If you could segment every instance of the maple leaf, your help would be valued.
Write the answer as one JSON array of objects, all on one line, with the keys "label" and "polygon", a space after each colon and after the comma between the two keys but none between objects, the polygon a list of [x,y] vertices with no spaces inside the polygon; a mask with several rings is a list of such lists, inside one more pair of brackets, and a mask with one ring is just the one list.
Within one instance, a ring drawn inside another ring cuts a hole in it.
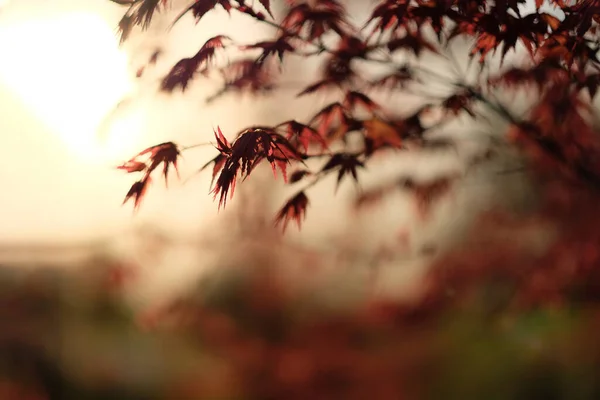
[{"label": "maple leaf", "polygon": [[228,140],[226,139],[221,130],[218,126],[214,132],[217,143],[216,149],[220,152],[218,155],[203,165],[198,171],[198,173],[202,172],[211,165],[213,165],[213,169],[212,173],[210,186],[213,187],[214,182],[217,176],[221,171],[225,165],[226,162],[232,151],[231,146]]},{"label": "maple leaf", "polygon": [[242,50],[258,49],[262,49],[263,51],[262,55],[257,59],[257,63],[262,63],[269,56],[276,53],[280,61],[283,61],[283,57],[286,52],[292,52],[296,49],[289,43],[290,36],[285,35],[273,41],[266,41],[260,42],[250,45],[241,46]]},{"label": "maple leaf", "polygon": [[425,218],[429,216],[432,203],[448,193],[457,177],[453,176],[441,177],[425,183],[418,183],[410,178],[400,178],[399,183],[400,187],[410,191],[414,194],[418,213],[421,218]]},{"label": "maple leaf", "polygon": [[270,0],[259,0],[259,2],[267,11],[269,15],[273,18],[273,15],[271,11]]},{"label": "maple leaf", "polygon": [[451,7],[451,2],[443,1],[417,0],[417,6],[412,8],[408,17],[418,24],[420,26],[427,24],[433,29],[436,34],[439,42],[441,39],[442,33],[445,23],[448,19],[455,20],[461,16]]},{"label": "maple leaf", "polygon": [[283,231],[285,231],[290,220],[295,220],[299,230],[300,230],[302,221],[305,217],[307,208],[309,204],[309,200],[305,193],[304,194],[303,190],[290,199],[289,199],[278,213],[276,217],[276,224],[283,224]]},{"label": "maple leaf", "polygon": [[374,81],[370,82],[370,85],[375,88],[380,87],[391,89],[401,88],[402,89],[406,87],[409,83],[414,82],[418,82],[418,78],[414,76],[412,69],[407,66],[403,66],[395,70],[392,74],[383,75],[384,76]]},{"label": "maple leaf", "polygon": [[273,82],[274,76],[270,67],[264,63],[260,63],[253,59],[242,59],[234,62],[219,71],[223,77],[225,85],[221,91],[213,98],[232,90],[240,92],[245,91],[252,93],[266,92],[271,90],[276,86]]},{"label": "maple leaf", "polygon": [[225,207],[228,193],[230,198],[232,198],[235,191],[235,188],[240,167],[239,163],[233,163],[230,159],[226,159],[222,167],[211,193],[214,194],[214,198],[219,197],[219,209]]},{"label": "maple leaf", "polygon": [[493,85],[498,84],[503,84],[508,87],[517,87],[523,85],[534,84],[540,92],[545,87],[554,83],[563,82],[570,79],[569,73],[567,69],[554,59],[544,59],[529,69],[513,68],[507,70],[499,76],[489,79],[489,83]]},{"label": "maple leaf", "polygon": [[576,87],[578,90],[587,89],[589,94],[592,99],[594,98],[597,92],[600,85],[600,73],[587,74],[589,75],[581,74],[579,75]]},{"label": "maple leaf", "polygon": [[447,113],[451,113],[457,115],[462,111],[467,112],[471,117],[475,117],[475,114],[471,108],[473,101],[477,98],[474,92],[468,90],[464,90],[460,92],[450,96],[442,102],[442,106],[446,111]]},{"label": "maple leaf", "polygon": [[161,4],[165,2],[162,0],[137,0],[127,3],[123,2],[122,4],[130,4],[129,8],[120,21],[118,25],[120,36],[120,42],[123,43],[128,37],[133,29],[134,26],[141,25],[142,29],[147,29],[156,11],[160,9]]},{"label": "maple leaf", "polygon": [[365,132],[365,138],[369,140],[373,151],[383,146],[389,145],[390,146],[400,148],[403,142],[401,134],[401,127],[395,125],[387,122],[377,117],[373,118],[362,122]]},{"label": "maple leaf", "polygon": [[321,110],[310,120],[309,125],[317,124],[316,131],[324,138],[330,129],[336,121],[342,123],[346,121],[348,117],[345,110],[344,106],[339,102],[335,102],[325,107]]},{"label": "maple leaf", "polygon": [[163,164],[163,174],[166,182],[167,181],[169,169],[172,164],[175,169],[178,176],[177,163],[180,153],[178,146],[172,142],[167,142],[153,146],[142,151],[127,163],[135,163],[137,158],[148,155],[151,162],[147,169],[147,174],[149,174],[157,168],[161,164]]},{"label": "maple leaf", "polygon": [[299,182],[301,180],[306,176],[311,175],[313,174],[310,171],[306,170],[298,170],[293,172],[290,176],[289,181],[290,184]]},{"label": "maple leaf", "polygon": [[332,156],[324,166],[320,172],[326,172],[334,169],[338,169],[338,174],[337,178],[336,191],[342,179],[346,175],[350,173],[356,183],[358,183],[357,169],[365,167],[363,163],[358,159],[356,154],[342,153],[337,153]]},{"label": "maple leaf", "polygon": [[285,129],[285,136],[290,142],[292,144],[296,146],[301,145],[305,151],[308,151],[310,144],[315,143],[320,145],[323,150],[328,148],[326,141],[316,130],[307,125],[305,125],[294,120],[290,120],[280,124],[275,128],[284,127]]},{"label": "maple leaf", "polygon": [[184,91],[198,69],[203,65],[208,65],[214,58],[216,49],[224,47],[224,42],[231,40],[228,36],[222,35],[218,35],[206,41],[199,51],[193,57],[180,60],[163,79],[161,85],[161,90],[172,92],[178,85]]},{"label": "maple leaf", "polygon": [[408,14],[410,4],[410,0],[385,0],[377,5],[369,17],[367,24],[374,22],[376,23],[371,34],[372,35],[378,30],[382,33],[388,30],[395,31],[398,27],[403,25],[405,19]]},{"label": "maple leaf", "polygon": [[122,204],[126,204],[132,198],[134,202],[134,210],[138,209],[141,202],[147,191],[147,189],[151,181],[150,175],[145,175],[143,179],[134,183],[131,187],[126,195],[124,200]]},{"label": "maple leaf", "polygon": [[286,138],[279,134],[273,128],[263,127],[253,127],[242,131],[231,145],[223,141],[224,138],[218,138],[222,142],[217,145],[224,149],[223,154],[226,158],[212,192],[215,197],[220,196],[219,207],[225,206],[227,195],[233,196],[236,180],[239,174],[245,180],[261,161],[267,160],[276,176],[277,168],[281,171],[284,181],[287,181],[286,168],[292,159],[300,161],[304,158]]},{"label": "maple leaf", "polygon": [[174,25],[185,15],[191,11],[197,23],[201,20],[204,15],[219,5],[228,12],[230,11],[232,7],[229,0],[195,0],[195,2],[182,11],[174,20],[172,24]]},{"label": "maple leaf", "polygon": [[126,13],[121,19],[118,24],[118,31],[120,44],[122,44],[128,39],[132,32],[134,27],[134,17]]},{"label": "maple leaf", "polygon": [[199,172],[203,171],[211,165],[213,165],[213,169],[212,173],[210,186],[213,187],[214,182],[217,176],[221,171],[225,165],[227,160],[227,156],[223,154],[220,154],[215,157],[203,165],[198,171]]},{"label": "maple leaf", "polygon": [[438,53],[437,49],[430,43],[422,37],[422,36],[418,31],[417,33],[407,34],[401,38],[396,38],[388,42],[387,46],[390,52],[394,52],[399,49],[404,49],[411,50],[415,56],[419,56],[422,50],[428,50],[434,53]]},{"label": "maple leaf", "polygon": [[231,145],[222,132],[220,128],[221,127],[217,127],[217,131],[214,131],[215,136],[217,143],[217,149],[221,154],[226,155],[226,156],[231,155],[232,151]]},{"label": "maple leaf", "polygon": [[281,23],[281,27],[284,31],[298,36],[306,25],[307,29],[309,42],[321,38],[326,32],[333,31],[342,37],[346,34],[345,29],[349,24],[345,19],[346,12],[344,6],[336,0],[322,0],[311,5],[303,2],[292,7],[284,18]]}]

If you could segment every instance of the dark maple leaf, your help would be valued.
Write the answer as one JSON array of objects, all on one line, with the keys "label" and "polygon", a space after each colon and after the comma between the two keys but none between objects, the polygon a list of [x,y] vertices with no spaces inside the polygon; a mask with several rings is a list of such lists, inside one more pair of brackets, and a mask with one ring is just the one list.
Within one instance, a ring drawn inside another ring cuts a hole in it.
[{"label": "dark maple leaf", "polygon": [[143,179],[134,183],[131,187],[126,195],[124,200],[123,205],[127,203],[131,198],[134,202],[134,210],[138,209],[141,202],[147,191],[147,189],[151,181],[150,175],[145,175]]},{"label": "dark maple leaf", "polygon": [[282,21],[281,26],[284,31],[293,35],[299,35],[305,26],[307,29],[309,42],[320,38],[329,31],[333,31],[341,36],[345,36],[346,29],[349,25],[345,18],[346,12],[344,6],[336,0],[321,0],[310,5],[303,2],[290,8],[286,16]]},{"label": "dark maple leaf", "polygon": [[251,93],[267,92],[271,90],[275,87],[274,80],[274,75],[271,67],[265,63],[260,63],[253,59],[243,59],[234,62],[220,70],[224,80],[225,86],[218,95],[223,94],[232,90],[240,92],[245,91]]},{"label": "dark maple leaf", "polygon": [[202,166],[198,171],[199,172],[203,171],[211,165],[213,165],[213,169],[212,173],[210,186],[213,187],[214,182],[217,176],[223,168],[227,160],[227,155],[219,154],[211,160]]},{"label": "dark maple leaf", "polygon": [[585,0],[583,1],[579,1],[570,8],[570,11],[579,18],[577,29],[577,34],[582,37],[589,31],[592,26],[592,22],[594,21],[598,22],[600,19],[600,5],[597,1],[591,0]]},{"label": "dark maple leaf", "polygon": [[419,183],[410,178],[400,178],[399,183],[400,187],[410,191],[414,194],[418,213],[421,218],[425,218],[429,215],[432,203],[448,193],[456,179],[453,175],[448,177],[441,177],[429,182],[423,183]]},{"label": "dark maple leaf", "polygon": [[577,81],[576,86],[578,90],[587,89],[589,94],[592,99],[595,97],[597,92],[600,85],[600,73],[593,73],[588,75],[584,74],[580,74]]},{"label": "dark maple leaf", "polygon": [[353,86],[353,81],[356,76],[356,74],[351,66],[352,59],[347,57],[340,57],[338,53],[336,53],[327,59],[324,65],[323,79],[309,86],[297,95],[301,96],[319,91],[329,87],[336,87],[341,88]]},{"label": "dark maple leaf", "polygon": [[409,15],[404,17],[408,17],[420,27],[424,25],[429,25],[433,29],[437,36],[438,40],[441,40],[442,32],[445,25],[448,19],[455,20],[461,16],[451,7],[453,2],[443,1],[417,0],[417,6],[412,8]]},{"label": "dark maple leaf", "polygon": [[134,26],[140,26],[144,29],[147,29],[156,11],[164,4],[164,0],[138,0],[127,3],[121,3],[131,5],[120,21],[118,25],[121,43],[127,39],[132,31]]},{"label": "dark maple leaf", "polygon": [[299,145],[303,147],[305,151],[308,151],[310,145],[314,143],[320,145],[322,150],[329,148],[324,138],[314,129],[307,125],[302,124],[294,120],[290,120],[282,123],[275,128],[281,127],[285,129],[285,136],[297,149]]},{"label": "dark maple leaf", "polygon": [[259,3],[265,8],[269,15],[273,18],[273,13],[272,15],[271,9],[270,0],[259,0]]},{"label": "dark maple leaf", "polygon": [[217,176],[221,171],[225,165],[226,162],[232,151],[231,146],[228,140],[226,139],[221,130],[219,126],[214,132],[217,143],[216,149],[221,153],[215,157],[202,166],[197,172],[202,172],[211,165],[213,165],[213,168],[210,186],[212,187]]},{"label": "dark maple leaf", "polygon": [[232,144],[224,143],[217,145],[226,149],[224,153],[226,159],[212,192],[214,193],[215,197],[220,196],[219,207],[225,206],[228,192],[232,197],[235,187],[236,179],[240,176],[245,180],[261,161],[266,160],[271,166],[275,175],[278,168],[287,182],[286,168],[291,160],[301,161],[303,157],[286,138],[279,134],[273,128],[263,127],[254,127],[243,130]]},{"label": "dark maple leaf", "polygon": [[367,59],[367,55],[372,51],[380,47],[376,45],[369,45],[363,40],[355,36],[348,34],[340,37],[336,52],[335,53],[337,57],[348,60],[356,58],[361,59]]},{"label": "dark maple leaf", "polygon": [[163,164],[163,174],[166,182],[167,181],[169,169],[172,164],[175,169],[179,177],[179,173],[177,168],[177,164],[180,153],[178,146],[172,142],[166,142],[161,144],[153,146],[144,150],[128,162],[130,163],[135,162],[138,157],[148,156],[150,159],[150,165],[148,166],[147,173],[149,174],[156,169],[159,165]]},{"label": "dark maple leaf", "polygon": [[414,82],[418,82],[418,78],[414,76],[412,69],[406,66],[402,66],[395,71],[391,74],[384,75],[384,76],[374,81],[370,82],[370,85],[375,88],[379,88],[379,87],[391,89],[401,88],[402,89],[406,87],[409,83]]},{"label": "dark maple leaf", "polygon": [[214,58],[216,49],[224,47],[224,42],[232,39],[224,35],[218,35],[206,41],[199,51],[193,57],[180,60],[163,79],[161,85],[161,89],[169,92],[173,91],[176,87],[180,86],[184,92],[190,81],[201,66],[207,66]]},{"label": "dark maple leaf", "polygon": [[396,38],[388,42],[387,46],[390,52],[394,52],[399,49],[403,49],[412,51],[414,55],[418,57],[421,53],[422,50],[428,50],[434,53],[438,53],[437,49],[433,45],[423,38],[419,32],[409,34],[408,32],[404,37],[400,38]]},{"label": "dark maple leaf", "polygon": [[228,194],[230,199],[232,198],[235,191],[235,188],[240,167],[239,163],[234,163],[229,160],[231,159],[226,159],[220,171],[219,175],[211,192],[214,196],[215,200],[218,195],[219,197],[219,209],[225,207]]},{"label": "dark maple leaf", "polygon": [[290,36],[285,35],[273,41],[266,41],[260,42],[250,45],[241,46],[242,50],[257,49],[262,49],[263,51],[262,55],[258,58],[257,63],[263,63],[266,58],[271,55],[277,54],[280,61],[283,61],[283,57],[286,52],[292,52],[296,49],[289,43]]},{"label": "dark maple leaf", "polygon": [[312,174],[310,171],[306,170],[298,170],[293,172],[290,176],[289,181],[290,184],[299,182],[301,180],[305,177]]},{"label": "dark maple leaf", "polygon": [[134,15],[134,19],[136,24],[141,25],[143,29],[146,29],[149,25],[153,17],[155,12],[158,11],[161,5],[165,1],[161,0],[137,0],[134,6],[136,9]]},{"label": "dark maple leaf", "polygon": [[447,113],[451,113],[457,115],[462,111],[467,112],[471,117],[475,117],[475,113],[473,112],[472,107],[473,103],[477,98],[474,92],[468,90],[464,90],[449,97],[442,102],[442,106]]},{"label": "dark maple leaf", "polygon": [[131,34],[135,25],[134,22],[134,18],[130,15],[126,13],[121,19],[118,24],[118,28],[119,38],[121,44],[127,40]]},{"label": "dark maple leaf", "polygon": [[332,156],[324,166],[320,172],[326,172],[334,169],[338,170],[336,189],[337,190],[342,179],[345,175],[350,174],[354,180],[354,181],[358,183],[357,169],[365,167],[363,163],[359,160],[357,154],[341,153],[337,153]]},{"label": "dark maple leaf", "polygon": [[341,57],[339,52],[330,57],[325,64],[324,76],[325,80],[326,80],[340,84],[347,82],[350,82],[352,78],[356,76],[356,74],[352,67],[352,58],[343,55],[343,53]]},{"label": "dark maple leaf", "polygon": [[565,67],[553,59],[545,59],[536,64],[532,67],[528,69],[516,68],[512,68],[507,70],[499,76],[489,79],[489,83],[493,85],[498,84],[502,84],[508,87],[520,87],[524,85],[534,84],[540,92],[544,88],[555,83],[564,82],[570,80],[570,73]]},{"label": "dark maple leaf", "polygon": [[297,226],[300,230],[302,221],[305,217],[307,208],[309,204],[309,200],[305,193],[301,191],[289,200],[286,203],[279,212],[276,217],[276,224],[282,224],[284,232],[287,227],[288,223],[292,220],[296,221]]},{"label": "dark maple leaf", "polygon": [[201,20],[204,15],[219,5],[228,12],[231,10],[232,6],[229,0],[195,0],[195,2],[181,12],[173,21],[172,25],[175,25],[183,16],[187,14],[191,11],[197,23]]},{"label": "dark maple leaf", "polygon": [[405,19],[408,14],[410,4],[410,0],[386,0],[379,3],[373,11],[368,19],[368,23],[376,22],[371,35],[378,31],[382,33],[386,31],[393,31],[404,24]]},{"label": "dark maple leaf", "polygon": [[222,132],[220,128],[221,127],[217,127],[217,130],[215,131],[214,132],[217,143],[217,150],[222,154],[227,156],[231,154],[232,152],[231,145]]},{"label": "dark maple leaf", "polygon": [[472,55],[479,54],[480,56],[479,62],[483,63],[488,53],[494,51],[502,44],[501,64],[505,56],[510,49],[514,49],[520,40],[533,57],[535,50],[548,32],[548,24],[544,18],[540,18],[539,14],[535,13],[524,17],[515,17],[509,14],[504,15],[502,24],[498,19],[496,14],[484,14],[478,24],[479,35],[471,52]]}]

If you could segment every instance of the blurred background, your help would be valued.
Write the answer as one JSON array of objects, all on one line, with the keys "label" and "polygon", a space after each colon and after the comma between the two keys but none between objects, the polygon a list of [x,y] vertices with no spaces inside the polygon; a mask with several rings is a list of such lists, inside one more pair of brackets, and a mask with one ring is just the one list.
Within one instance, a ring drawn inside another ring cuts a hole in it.
[{"label": "blurred background", "polygon": [[[155,91],[159,81],[176,61],[194,52],[203,41],[222,32],[248,44],[273,33],[252,20],[219,10],[195,25],[191,16],[169,30],[170,22],[185,2],[157,16],[147,32],[137,32],[121,46],[115,32],[124,9],[106,0],[6,0],[0,3],[0,184],[0,322],[0,399],[313,399],[496,398],[593,399],[600,395],[597,377],[600,349],[590,334],[599,321],[593,309],[540,308],[523,314],[506,305],[516,288],[491,281],[463,299],[449,287],[437,288],[438,276],[430,273],[457,251],[491,249],[478,255],[477,263],[522,265],[551,240],[553,230],[542,225],[516,231],[510,223],[515,214],[520,222],[532,213],[535,191],[524,173],[498,174],[520,162],[510,151],[460,180],[450,195],[435,203],[426,222],[417,215],[413,197],[399,193],[371,211],[356,214],[351,202],[361,190],[346,181],[335,194],[333,181],[325,180],[310,190],[311,206],[301,232],[290,228],[284,236],[272,224],[273,215],[293,191],[261,170],[239,188],[233,201],[220,213],[210,194],[210,174],[195,174],[197,168],[216,154],[209,145],[185,154],[180,170],[182,179],[171,179],[167,188],[154,184],[138,213],[121,204],[132,180],[114,167],[148,146],[172,140],[185,146],[210,141],[218,125],[229,139],[246,126],[306,118],[327,103],[290,97],[311,81],[315,66],[309,63],[285,66],[283,91],[267,97],[227,97],[208,103],[204,100],[218,89],[218,83],[199,79],[184,93],[165,94]],[[443,132],[458,139],[457,151],[404,155],[374,162],[360,178],[366,188],[401,173],[424,180],[453,171],[464,172],[470,155],[488,144],[475,136],[482,128],[462,119]],[[419,103],[403,93],[386,100],[406,113]],[[513,216],[499,228],[489,218],[482,229],[481,218],[498,209]],[[364,19],[371,5],[358,1],[351,4],[351,18]],[[506,250],[507,237],[527,244],[525,253]],[[489,136],[503,135],[506,126],[498,121],[485,127]],[[157,49],[162,52],[159,61],[140,76],[139,71]],[[468,53],[467,43],[455,49],[458,58]],[[446,68],[434,60],[431,68]]]}]

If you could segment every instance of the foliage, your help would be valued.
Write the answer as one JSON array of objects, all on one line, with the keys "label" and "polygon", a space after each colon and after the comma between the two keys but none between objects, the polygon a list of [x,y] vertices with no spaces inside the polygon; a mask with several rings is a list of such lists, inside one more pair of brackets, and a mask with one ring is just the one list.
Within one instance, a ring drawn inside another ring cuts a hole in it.
[{"label": "foliage", "polygon": [[[308,310],[271,274],[260,273],[219,299],[183,300],[152,316],[157,327],[170,323],[217,359],[212,374],[194,373],[170,394],[177,398],[364,398],[376,394],[377,398],[597,398],[600,354],[595,338],[600,314],[600,261],[597,205],[600,198],[600,156],[595,98],[600,80],[597,33],[600,16],[599,1],[536,0],[531,14],[523,11],[526,0],[479,1],[467,0],[376,0],[366,26],[353,26],[343,3],[337,0],[289,1],[279,15],[267,1],[197,0],[186,10],[199,21],[214,9],[241,13],[275,29],[273,39],[256,43],[241,43],[222,35],[210,40],[193,56],[177,63],[163,80],[161,91],[187,90],[193,78],[217,72],[224,83],[219,96],[230,92],[269,93],[278,88],[276,65],[313,57],[322,63],[321,74],[308,86],[297,91],[300,96],[334,95],[338,97],[306,121],[289,120],[274,126],[250,126],[228,140],[218,127],[215,133],[217,155],[201,169],[212,167],[215,197],[223,207],[239,179],[246,179],[260,163],[267,163],[300,189],[286,202],[275,218],[285,227],[290,220],[300,225],[310,203],[307,190],[327,175],[360,183],[360,172],[376,157],[398,155],[398,150],[425,151],[453,148],[454,143],[432,138],[431,131],[458,118],[480,119],[491,111],[509,123],[504,142],[520,150],[538,190],[539,204],[526,214],[490,212],[473,229],[465,246],[437,256],[418,294],[410,301],[386,303],[375,297],[346,312],[326,314],[320,308]],[[403,174],[356,197],[358,211],[398,189],[413,192],[421,216],[427,217],[431,203],[450,192],[460,176],[453,174],[422,182]],[[128,194],[138,205],[156,168],[163,164],[164,177],[185,148],[171,142],[150,149],[121,166],[126,171],[143,175]],[[452,43],[465,39],[471,40],[471,64],[478,69],[476,82],[466,82],[449,49]],[[387,91],[412,93],[424,98],[420,106],[401,115],[376,98]],[[529,110],[521,116],[494,96],[498,90],[535,97]],[[148,15],[148,0],[131,1],[121,29],[126,33]],[[421,64],[425,54],[453,64],[454,76],[444,75]],[[245,55],[225,66],[216,65],[213,55],[233,48]],[[473,169],[496,154],[490,147],[467,162]],[[507,65],[508,52],[524,48],[528,59]],[[441,97],[430,94],[429,82],[445,85],[449,92]],[[436,112],[442,117],[429,125],[425,117]],[[374,64],[384,73],[375,76]]]},{"label": "foliage", "polygon": [[[571,1],[549,0],[553,13],[542,11],[544,1],[536,0],[533,12],[526,14],[522,11],[527,0],[496,1],[448,0],[375,0],[367,25],[355,26],[350,20],[345,3],[338,0],[289,0],[276,5],[285,8],[279,13],[272,13],[270,1],[248,2],[244,0],[196,0],[179,15],[175,22],[189,12],[198,22],[216,10],[243,14],[276,30],[271,39],[255,43],[238,43],[225,34],[211,38],[192,56],[176,63],[162,81],[159,89],[166,92],[186,89],[197,76],[220,76],[224,86],[213,98],[232,92],[269,93],[278,88],[276,64],[314,58],[322,64],[320,75],[307,87],[299,91],[298,96],[314,96],[324,93],[339,94],[339,100],[325,106],[306,122],[288,121],[275,126],[254,126],[239,131],[230,144],[219,129],[216,147],[219,153],[208,165],[213,165],[214,194],[222,207],[238,180],[246,178],[264,160],[284,173],[289,165],[296,168],[289,183],[301,187],[277,215],[277,220],[302,219],[309,204],[306,190],[327,175],[336,174],[338,183],[348,177],[359,183],[358,172],[376,156],[386,155],[395,150],[427,151],[431,147],[441,145],[428,135],[434,129],[457,118],[480,119],[485,110],[495,112],[512,125],[508,139],[527,151],[538,165],[596,188],[600,185],[598,166],[594,152],[598,144],[590,118],[591,102],[600,83],[598,42],[594,40],[600,15],[600,6],[593,0]],[[139,161],[137,156],[120,167],[128,172],[144,174],[133,186],[125,199],[133,198],[137,208],[151,181],[150,174],[162,162],[165,178],[184,148],[171,142],[141,152],[150,156],[148,163]],[[153,16],[170,5],[168,0],[131,0],[117,2],[128,7],[119,27],[124,41],[136,25],[146,28]],[[494,91],[505,87],[514,92],[535,90],[538,94],[536,104],[528,115],[521,118],[495,99]],[[399,90],[422,96],[423,104],[416,112],[404,117],[374,100],[381,93]],[[475,83],[467,83],[449,51],[452,42],[466,38],[473,42],[469,56],[479,63],[479,76]],[[413,190],[418,198],[429,187],[451,187],[455,176],[434,183],[399,180],[401,187]],[[453,65],[453,77],[429,69],[419,62],[427,52]],[[529,61],[499,69],[509,51],[521,47],[527,50]],[[215,53],[231,50],[243,53],[225,66],[215,64]],[[424,82],[446,84],[450,95],[433,96]],[[429,126],[422,121],[433,110],[442,111],[444,118]],[[321,168],[310,170],[306,167],[307,160],[323,161]],[[376,65],[387,71],[377,76],[368,67]],[[359,137],[361,144],[358,149],[353,139]],[[440,144],[450,148],[453,143],[446,141]],[[435,190],[438,196],[447,190]]]}]

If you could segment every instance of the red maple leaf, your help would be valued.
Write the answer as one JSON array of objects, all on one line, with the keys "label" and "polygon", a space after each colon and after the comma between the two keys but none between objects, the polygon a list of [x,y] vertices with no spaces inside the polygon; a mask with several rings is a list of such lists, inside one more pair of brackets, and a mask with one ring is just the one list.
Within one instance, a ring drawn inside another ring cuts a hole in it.
[{"label": "red maple leaf", "polygon": [[285,181],[287,182],[286,167],[292,159],[301,161],[303,157],[286,138],[279,134],[273,128],[263,127],[254,127],[243,130],[232,144],[224,144],[227,149],[223,154],[226,158],[212,192],[215,197],[220,196],[219,207],[225,206],[228,192],[232,197],[238,175],[246,179],[258,164],[264,160],[268,161],[275,175],[278,168],[281,172]]},{"label": "red maple leaf", "polygon": [[285,137],[297,148],[299,144],[307,152],[312,142],[320,145],[322,149],[327,149],[327,144],[324,138],[314,129],[307,125],[305,125],[294,120],[290,120],[280,124],[275,128],[281,127],[285,128]]},{"label": "red maple leaf", "polygon": [[289,200],[286,203],[279,212],[276,217],[276,224],[283,224],[283,230],[285,231],[290,220],[296,221],[298,227],[300,230],[302,221],[305,217],[307,208],[309,204],[309,200],[305,193],[301,191]]}]

